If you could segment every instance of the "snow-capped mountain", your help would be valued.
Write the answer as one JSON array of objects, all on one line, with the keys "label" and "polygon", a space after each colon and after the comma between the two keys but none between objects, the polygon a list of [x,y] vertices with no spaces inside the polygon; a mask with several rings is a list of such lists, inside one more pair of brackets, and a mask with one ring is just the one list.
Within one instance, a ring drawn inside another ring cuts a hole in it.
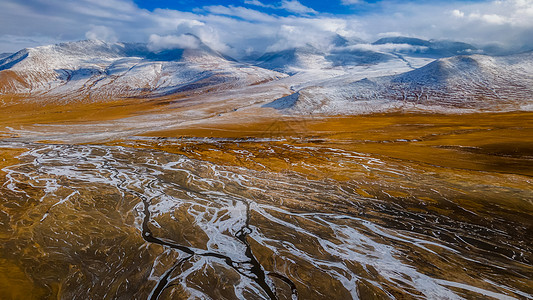
[{"label": "snow-capped mountain", "polygon": [[482,55],[456,56],[437,60],[423,67],[397,75],[368,78],[351,82],[342,81],[336,82],[332,81],[326,86],[314,86],[305,88],[292,95],[277,100],[265,106],[297,113],[329,113],[334,114],[368,112],[380,111],[408,104],[417,105],[421,107],[432,107],[468,109],[503,110],[524,109],[533,105],[533,51],[528,53],[497,57]]},{"label": "snow-capped mountain", "polygon": [[[385,38],[370,45],[338,36],[327,51],[310,46],[266,53],[253,65],[238,62],[208,47],[198,39],[195,48],[170,49],[155,52],[150,45],[137,43],[109,43],[91,40],[25,49],[0,59],[0,95],[16,95],[28,99],[63,100],[101,100],[134,97],[156,97],[178,93],[194,95],[209,91],[227,91],[226,98],[216,94],[217,99],[240,99],[238,95],[246,94],[265,107],[271,107],[292,113],[313,113],[344,114],[383,111],[408,104],[416,105],[420,109],[440,108],[503,110],[532,108],[533,104],[533,52],[505,56],[463,55],[432,59],[431,55],[474,51],[473,46],[456,42],[425,40],[409,38]],[[294,94],[272,101],[288,91]],[[254,95],[252,91],[261,91],[262,96]],[[412,49],[423,51],[415,54]],[[277,71],[298,75],[291,76]]]},{"label": "snow-capped mountain", "polygon": [[21,94],[33,97],[74,98],[93,98],[134,97],[146,95],[159,95],[207,87],[229,88],[239,86],[244,86],[281,78],[287,75],[276,72],[238,63],[211,49],[200,41],[195,49],[175,49],[156,52],[150,51],[148,45],[135,43],[108,43],[100,41],[87,40],[25,49],[0,60],[0,94]]}]

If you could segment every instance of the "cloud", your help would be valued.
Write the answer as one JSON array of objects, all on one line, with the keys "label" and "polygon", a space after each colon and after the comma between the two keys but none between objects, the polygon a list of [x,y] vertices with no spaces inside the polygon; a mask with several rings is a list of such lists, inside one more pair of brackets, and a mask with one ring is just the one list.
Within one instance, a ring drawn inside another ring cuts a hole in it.
[{"label": "cloud", "polygon": [[150,51],[157,52],[164,50],[175,49],[196,49],[200,47],[200,42],[198,38],[192,35],[188,34],[183,34],[178,36],[172,35],[160,36],[156,34],[153,34],[149,37],[148,48]]},{"label": "cloud", "polygon": [[[178,38],[187,33],[193,33],[211,48],[237,58],[250,53],[279,50],[310,45],[326,49],[337,34],[350,38],[361,38],[370,42],[383,36],[404,35],[413,37],[460,40],[478,45],[497,43],[516,50],[533,50],[533,0],[491,0],[472,2],[435,0],[423,2],[386,0],[373,3],[371,12],[352,15],[337,15],[320,13],[295,0],[268,2],[260,0],[243,0],[243,6],[208,6],[192,12],[167,9],[157,9],[150,11],[139,8],[132,0],[82,0],[74,1],[52,0],[1,0],[0,5],[0,21],[10,26],[0,26],[0,52],[10,52],[25,47],[87,38],[96,39],[118,40],[128,42],[150,42],[155,50],[167,47],[178,47],[185,40]],[[266,13],[277,10],[289,12],[288,17]],[[353,4],[354,0],[344,0]]]},{"label": "cloud", "polygon": [[341,0],[341,4],[344,5],[352,5],[357,4],[361,2],[360,0]]},{"label": "cloud", "polygon": [[494,14],[486,14],[482,15],[475,13],[469,15],[469,18],[475,21],[479,20],[491,24],[502,25],[511,21],[506,18],[506,17],[500,15]]},{"label": "cloud", "polygon": [[281,3],[280,7],[285,10],[291,12],[299,14],[316,14],[317,12],[311,8],[305,6],[298,1],[296,0],[283,0]]},{"label": "cloud", "polygon": [[254,21],[258,21],[269,22],[275,20],[276,18],[265,13],[260,12],[255,10],[242,7],[238,7],[230,6],[228,7],[219,5],[217,6],[207,6],[203,9],[213,14],[225,15],[228,16],[237,17],[245,20]]},{"label": "cloud", "polygon": [[261,2],[257,0],[245,0],[244,3],[250,5],[258,6],[260,7],[271,8],[275,8],[275,6],[273,5],[268,5]]},{"label": "cloud", "polygon": [[[516,21],[521,21],[521,18],[517,18],[511,15],[493,13],[483,14],[477,11],[472,13],[466,14],[462,10],[454,9],[451,13],[455,18],[476,22],[483,22],[491,24],[501,25],[506,24],[512,24]],[[533,13],[529,16],[533,17]],[[527,9],[526,12],[527,14]]]},{"label": "cloud", "polygon": [[425,38],[460,40],[481,46],[492,43],[503,45],[516,51],[533,49],[533,40],[529,37],[533,36],[533,1],[529,0],[494,0],[496,1],[466,2],[455,1],[420,4],[412,2],[389,2],[388,6],[383,6],[381,13],[364,16],[360,21],[366,33],[371,36],[379,36],[382,32],[394,31],[404,35]]},{"label": "cloud", "polygon": [[384,44],[380,44],[376,45],[372,44],[358,44],[349,46],[343,48],[346,50],[359,50],[363,51],[386,52],[423,52],[428,50],[428,47],[422,46],[417,46],[406,44],[395,44],[388,43]]},{"label": "cloud", "polygon": [[291,13],[300,14],[317,14],[318,12],[313,9],[306,6],[302,4],[296,0],[282,0],[279,4],[275,5],[270,4],[266,4],[258,0],[245,0],[244,3],[250,5],[266,8],[284,10]]},{"label": "cloud", "polygon": [[24,48],[35,47],[44,45],[55,44],[61,42],[62,40],[44,36],[26,36],[8,35],[10,34],[0,36],[0,53],[11,53],[16,52]]},{"label": "cloud", "polygon": [[92,29],[86,32],[85,37],[90,40],[99,40],[114,43],[118,41],[118,39],[114,30],[105,26],[96,26],[92,25]]},{"label": "cloud", "polygon": [[279,51],[290,48],[312,46],[320,50],[328,50],[331,46],[331,42],[337,34],[341,34],[345,36],[356,35],[358,31],[357,27],[357,23],[335,18],[328,18],[323,17],[319,18],[306,18],[285,20],[282,25],[277,28],[275,34],[271,39],[272,43],[266,49],[266,51]]},{"label": "cloud", "polygon": [[401,32],[392,31],[390,32],[381,32],[376,35],[378,38],[389,37],[414,37],[414,36]]},{"label": "cloud", "polygon": [[465,14],[463,14],[465,13],[457,9],[455,9],[452,11],[452,15],[455,17],[459,18],[463,18]]}]

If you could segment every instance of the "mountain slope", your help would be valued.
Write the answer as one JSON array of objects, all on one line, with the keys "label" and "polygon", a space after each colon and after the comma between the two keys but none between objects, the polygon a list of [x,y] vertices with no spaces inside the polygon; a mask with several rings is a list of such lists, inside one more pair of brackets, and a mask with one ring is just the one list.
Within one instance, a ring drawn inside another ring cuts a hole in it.
[{"label": "mountain slope", "polygon": [[285,77],[286,75],[256,67],[240,64],[227,58],[200,42],[197,49],[177,49],[154,52],[150,51],[146,44],[114,43],[110,44],[100,41],[81,41],[27,49],[22,50],[0,60],[0,94],[17,94],[29,97],[49,97],[61,99],[103,99],[121,97],[135,97],[147,95],[151,96],[209,87],[228,88],[238,86],[243,86]]},{"label": "mountain slope", "polygon": [[407,103],[427,107],[498,110],[524,109],[533,104],[533,52],[508,56],[494,57],[481,55],[461,56],[440,59],[418,69],[397,75],[372,78],[367,78],[349,83],[343,82],[333,83],[327,86],[311,87],[300,90],[297,97],[278,99],[267,106],[288,110],[295,113],[331,113],[336,114],[386,110],[392,107],[402,106]]}]

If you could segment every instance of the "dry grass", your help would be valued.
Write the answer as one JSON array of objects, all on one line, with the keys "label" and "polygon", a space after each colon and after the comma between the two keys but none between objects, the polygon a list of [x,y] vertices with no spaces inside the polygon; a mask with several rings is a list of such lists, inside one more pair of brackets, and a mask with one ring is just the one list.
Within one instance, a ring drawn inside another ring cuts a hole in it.
[{"label": "dry grass", "polygon": [[301,117],[285,117],[279,120],[261,119],[257,122],[251,122],[198,125],[163,131],[156,131],[145,134],[154,137],[175,137],[256,138],[288,138],[298,142],[320,147],[332,147],[398,159],[434,165],[443,167],[533,175],[533,112],[514,112],[512,113],[485,113],[461,115],[419,114],[380,114],[360,116],[317,118]]}]

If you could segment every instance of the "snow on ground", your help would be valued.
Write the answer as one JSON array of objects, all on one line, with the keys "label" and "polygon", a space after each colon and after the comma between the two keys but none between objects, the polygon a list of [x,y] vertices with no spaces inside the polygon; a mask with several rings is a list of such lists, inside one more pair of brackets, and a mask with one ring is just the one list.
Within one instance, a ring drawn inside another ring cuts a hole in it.
[{"label": "snow on ground", "polygon": [[[286,113],[307,114],[352,114],[382,112],[392,110],[409,110],[449,112],[454,111],[465,112],[481,110],[492,111],[524,110],[531,106],[533,99],[533,52],[503,57],[494,57],[481,55],[461,56],[440,59],[413,70],[408,69],[411,64],[392,67],[390,62],[370,67],[366,70],[352,69],[351,73],[335,77],[313,85],[298,86],[297,93],[292,96],[280,98],[264,106],[281,110]],[[408,58],[414,62],[422,64],[427,61]],[[396,62],[406,62],[407,58],[403,57]]]}]

